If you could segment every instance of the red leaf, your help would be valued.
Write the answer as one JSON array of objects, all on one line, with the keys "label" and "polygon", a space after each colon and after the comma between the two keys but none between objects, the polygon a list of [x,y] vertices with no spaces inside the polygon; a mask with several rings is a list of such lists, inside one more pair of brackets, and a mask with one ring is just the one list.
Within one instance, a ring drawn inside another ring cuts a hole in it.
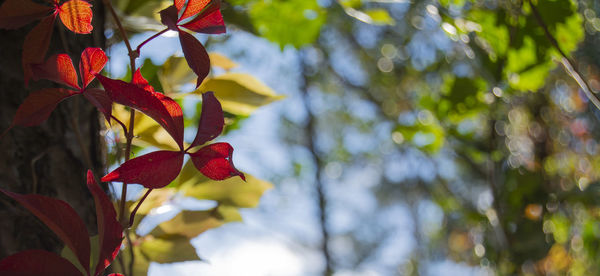
[{"label": "red leaf", "polygon": [[49,46],[53,31],[54,22],[56,17],[54,16],[48,16],[37,25],[26,35],[23,46],[22,61],[24,72],[24,79],[26,86],[32,75],[30,65],[43,63]]},{"label": "red leaf", "polygon": [[205,16],[199,16],[190,22],[182,25],[184,27],[192,31],[201,33],[214,34],[226,33],[226,28],[223,19],[222,15],[219,9],[216,10]]},{"label": "red leaf", "polygon": [[82,273],[70,262],[54,253],[43,250],[35,249],[18,252],[1,260],[0,261],[0,274],[3,275],[25,276],[29,275],[44,276],[67,275],[82,275]]},{"label": "red leaf", "polygon": [[183,148],[183,118],[181,108],[176,102],[160,93],[156,92],[149,92],[139,87],[135,84],[123,82],[124,81],[110,79],[97,74],[97,77],[111,97],[111,101],[134,108],[149,116],[159,123],[174,139],[178,144],[180,148]]},{"label": "red leaf", "polygon": [[172,5],[164,9],[159,12],[161,20],[161,24],[162,23],[167,26],[170,30],[174,30],[174,31],[178,30],[177,25],[177,21],[178,11],[176,7]]},{"label": "red leaf", "polygon": [[68,55],[64,54],[58,54],[52,56],[42,64],[32,65],[33,78],[34,80],[45,79],[51,80],[55,82],[69,86],[78,90],[80,90],[78,82],[77,74],[74,67],[71,59]]},{"label": "red leaf", "polygon": [[84,268],[89,268],[90,254],[90,245],[88,232],[84,222],[77,214],[73,208],[64,201],[40,195],[31,194],[23,195],[0,189],[0,191],[18,202],[31,212],[47,226],[73,251]]},{"label": "red leaf", "polygon": [[83,88],[87,87],[91,81],[95,78],[95,75],[101,72],[107,62],[107,57],[104,51],[100,48],[86,48],[81,55],[81,59],[79,64],[79,68],[80,72],[83,82]]},{"label": "red leaf", "polygon": [[174,5],[176,8],[178,12],[182,9],[186,1],[187,0],[174,0]]},{"label": "red leaf", "polygon": [[84,91],[83,94],[98,110],[102,112],[106,119],[106,120],[110,122],[112,111],[112,101],[109,96],[107,92],[101,89],[93,88],[89,88]]},{"label": "red leaf", "polygon": [[224,123],[224,117],[222,108],[220,103],[214,95],[215,94],[211,91],[202,94],[202,109],[197,133],[195,138],[190,147],[201,145],[215,138],[220,135],[223,129]]},{"label": "red leaf", "polygon": [[85,34],[91,33],[93,27],[91,24],[92,18],[93,16],[91,8],[92,5],[85,1],[81,0],[70,0],[61,5],[58,9],[59,16],[64,25],[70,30],[76,33]]},{"label": "red leaf", "polygon": [[194,153],[190,154],[192,160],[197,169],[210,179],[217,180],[223,180],[233,176],[240,176],[245,182],[245,178],[244,174],[237,170],[233,165],[232,158],[233,149],[229,143],[216,143],[204,147]]},{"label": "red leaf", "polygon": [[142,75],[141,72],[141,68],[138,68],[134,74],[133,76],[132,83],[136,84],[139,87],[149,92],[156,92],[154,89],[149,83]]},{"label": "red leaf", "polygon": [[210,4],[212,5],[215,2],[219,2],[221,1],[205,0],[189,0],[187,5],[184,11],[179,20],[180,21],[198,14]]},{"label": "red leaf", "polygon": [[31,22],[42,18],[48,15],[52,10],[50,7],[37,4],[29,0],[6,0],[0,7],[0,28],[9,29],[17,29]]},{"label": "red leaf", "polygon": [[125,276],[123,274],[117,273],[113,273],[111,274],[107,275],[109,276]]},{"label": "red leaf", "polygon": [[77,92],[66,89],[58,88],[48,88],[40,90],[31,93],[18,108],[12,123],[12,125],[29,126],[35,126],[40,124],[46,120],[55,108],[57,104],[66,98],[75,95]]},{"label": "red leaf", "polygon": [[102,178],[102,182],[114,181],[128,183],[133,183],[140,184],[147,188],[161,188],[167,185],[177,177],[182,167],[184,154],[183,152],[165,151],[156,151],[130,160],[124,163],[118,168]]},{"label": "red leaf", "polygon": [[210,70],[210,60],[208,54],[205,49],[203,45],[195,38],[190,34],[184,31],[179,30],[179,35],[180,41],[185,58],[189,66],[194,72],[198,77],[196,88],[201,84],[204,79],[208,74]]},{"label": "red leaf", "polygon": [[117,220],[116,213],[112,203],[106,194],[96,182],[92,172],[88,169],[87,176],[87,186],[94,198],[95,205],[97,216],[97,221],[98,231],[100,250],[98,263],[96,267],[95,275],[97,275],[110,265],[118,253],[121,245],[123,229]]}]

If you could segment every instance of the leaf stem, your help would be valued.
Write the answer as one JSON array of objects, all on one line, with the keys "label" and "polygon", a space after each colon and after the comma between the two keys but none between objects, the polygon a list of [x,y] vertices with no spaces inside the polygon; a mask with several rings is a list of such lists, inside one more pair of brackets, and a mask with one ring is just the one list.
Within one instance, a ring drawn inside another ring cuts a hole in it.
[{"label": "leaf stem", "polygon": [[591,87],[578,70],[575,65],[575,62],[568,57],[565,52],[561,49],[559,44],[555,37],[551,33],[547,25],[543,19],[536,6],[529,0],[528,2],[530,6],[535,19],[538,24],[543,30],[545,35],[554,48],[557,50],[562,57],[561,62],[571,77],[576,81],[587,97],[594,105],[600,111],[600,101],[596,95],[592,90]]},{"label": "leaf stem", "polygon": [[159,36],[163,34],[169,30],[170,29],[166,28],[165,29],[155,34],[144,41],[139,45],[136,47],[135,51],[138,56],[139,56],[141,48],[147,43]]},{"label": "leaf stem", "polygon": [[151,192],[154,189],[150,188],[143,196],[138,203],[134,209],[131,213],[129,222],[129,226],[130,228],[133,224],[134,219],[135,215],[137,212],[139,208],[144,201]]},{"label": "leaf stem", "polygon": [[135,70],[135,59],[138,57],[134,55],[134,52],[128,39],[127,32],[126,34],[125,30],[122,25],[119,18],[114,9],[110,1],[111,0],[102,0],[105,5],[109,10],[115,22],[128,51],[129,56],[130,60],[130,65],[132,72],[132,74]]}]

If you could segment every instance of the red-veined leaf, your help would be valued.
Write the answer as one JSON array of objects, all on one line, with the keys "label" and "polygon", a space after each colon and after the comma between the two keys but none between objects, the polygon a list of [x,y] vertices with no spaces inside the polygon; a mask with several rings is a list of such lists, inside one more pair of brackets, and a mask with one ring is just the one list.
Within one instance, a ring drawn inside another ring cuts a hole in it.
[{"label": "red-veined leaf", "polygon": [[132,83],[128,83],[118,80],[114,80],[97,74],[97,77],[111,97],[111,100],[120,104],[131,107],[140,111],[157,121],[175,140],[181,149],[183,146],[183,118],[181,108],[176,102],[160,93],[156,92],[150,92],[143,89]]},{"label": "red-veined leaf", "polygon": [[44,19],[37,25],[26,35],[23,46],[22,61],[24,72],[24,80],[27,87],[28,81],[32,77],[31,66],[33,64],[39,64],[43,63],[49,46],[53,31],[54,22],[56,17],[53,15]]},{"label": "red-veined leaf", "polygon": [[190,34],[184,31],[179,30],[179,37],[183,52],[186,60],[189,66],[194,72],[198,77],[196,87],[198,87],[206,77],[210,70],[210,59],[203,45],[195,38]]},{"label": "red-veined leaf", "polygon": [[117,273],[113,273],[111,274],[107,275],[109,276],[125,276],[123,274]]},{"label": "red-veined leaf", "polygon": [[222,108],[220,103],[214,95],[215,94],[211,91],[202,94],[202,109],[197,133],[195,138],[190,147],[201,145],[215,138],[220,135],[223,129],[224,123],[224,117]]},{"label": "red-veined leaf", "polygon": [[133,183],[140,184],[147,188],[161,188],[167,185],[177,177],[182,167],[184,154],[183,152],[165,151],[156,151],[130,160],[124,163],[118,168],[102,178],[103,182],[114,181],[128,183]]},{"label": "red-veined leaf", "polygon": [[77,94],[77,92],[71,90],[59,88],[48,88],[40,90],[31,93],[18,108],[12,123],[12,125],[29,126],[35,126],[40,124],[46,120],[59,102],[70,96]]},{"label": "red-veined leaf", "polygon": [[216,143],[204,147],[194,153],[190,154],[192,160],[197,169],[205,175],[205,176],[214,180],[223,180],[233,176],[239,176],[245,181],[245,175],[239,171],[234,167],[232,159],[233,149],[229,143]]},{"label": "red-veined leaf", "polygon": [[34,80],[45,79],[51,80],[58,83],[63,84],[76,89],[80,90],[77,74],[71,59],[67,54],[58,54],[52,56],[46,60],[43,64],[32,65],[33,78]]},{"label": "red-veined leaf", "polygon": [[133,76],[132,83],[136,84],[139,87],[149,92],[156,92],[155,90],[143,76],[142,76],[141,72],[141,68],[138,68],[134,74]]},{"label": "red-veined leaf", "polygon": [[107,92],[101,89],[93,88],[89,88],[84,91],[83,94],[98,110],[102,112],[106,119],[106,120],[110,122],[112,111],[112,101],[109,96]]},{"label": "red-veined leaf", "polygon": [[91,4],[85,1],[81,0],[69,0],[60,6],[58,9],[59,16],[64,25],[70,30],[76,33],[85,34],[91,33],[93,27],[91,24],[92,18],[93,16],[91,8]]},{"label": "red-veined leaf", "polygon": [[172,5],[164,9],[159,12],[161,20],[161,24],[162,23],[170,29],[175,31],[178,30],[177,25],[177,20],[178,12],[176,7]]},{"label": "red-veined leaf", "polygon": [[0,261],[0,275],[26,276],[28,275],[45,276],[68,275],[82,275],[82,273],[70,262],[54,253],[43,250],[35,249],[18,252],[1,260]]},{"label": "red-veined leaf", "polygon": [[89,271],[90,249],[89,235],[85,224],[72,207],[63,201],[45,196],[33,194],[23,195],[0,189],[0,191],[18,202],[32,213],[54,232],[75,254],[83,267]]},{"label": "red-veined leaf", "polygon": [[91,81],[95,78],[95,75],[101,72],[107,62],[107,57],[104,51],[100,48],[94,48],[88,47],[82,52],[80,61],[79,66],[80,73],[83,81],[83,88],[87,87]]},{"label": "red-veined leaf", "polygon": [[190,22],[183,25],[182,26],[192,31],[199,32],[199,33],[216,34],[225,33],[226,29],[220,9],[219,11],[218,9],[213,12],[205,16],[199,17]]},{"label": "red-veined leaf", "polygon": [[179,20],[180,21],[198,14],[209,5],[213,5],[214,4],[210,2],[217,2],[213,0],[189,0],[186,7]]},{"label": "red-veined leaf", "polygon": [[31,22],[42,18],[50,14],[52,9],[50,7],[37,4],[29,0],[6,0],[0,7],[0,28],[9,29],[17,29]]},{"label": "red-veined leaf", "polygon": [[87,186],[94,199],[97,216],[97,223],[100,249],[99,258],[94,275],[97,275],[110,265],[118,253],[122,240],[122,234],[123,230],[120,224],[117,220],[116,213],[112,203],[106,194],[96,182],[93,175],[92,171],[88,169],[87,176]]}]

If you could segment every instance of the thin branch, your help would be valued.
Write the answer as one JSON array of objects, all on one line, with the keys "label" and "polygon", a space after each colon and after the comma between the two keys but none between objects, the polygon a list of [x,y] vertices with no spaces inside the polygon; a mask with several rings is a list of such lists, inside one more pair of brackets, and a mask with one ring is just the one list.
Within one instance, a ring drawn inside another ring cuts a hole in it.
[{"label": "thin branch", "polygon": [[592,90],[591,87],[578,70],[575,65],[575,62],[569,58],[566,54],[561,48],[558,42],[555,37],[551,33],[547,25],[543,19],[536,6],[529,0],[528,1],[530,6],[533,14],[536,21],[540,26],[543,30],[546,37],[554,48],[559,52],[562,57],[561,62],[565,68],[565,69],[578,84],[581,88],[587,97],[595,106],[600,111],[600,101],[596,95]]},{"label": "thin branch", "polygon": [[143,46],[150,41],[163,34],[169,30],[168,28],[165,29],[155,34],[141,43],[141,44],[136,47],[135,51],[139,57],[139,55],[140,51]]},{"label": "thin branch", "polygon": [[150,188],[143,196],[138,203],[134,209],[131,213],[129,222],[129,226],[130,228],[133,224],[134,219],[137,212],[142,203],[144,202],[147,197],[151,192],[154,189]]}]

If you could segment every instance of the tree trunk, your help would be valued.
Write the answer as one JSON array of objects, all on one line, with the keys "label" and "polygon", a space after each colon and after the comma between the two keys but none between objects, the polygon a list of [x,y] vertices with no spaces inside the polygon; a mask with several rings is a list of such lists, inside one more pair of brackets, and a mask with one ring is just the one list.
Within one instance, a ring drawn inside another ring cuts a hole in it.
[{"label": "tree trunk", "polygon": [[[85,222],[91,235],[96,234],[96,220],[93,200],[86,187],[86,171],[89,167],[98,175],[104,172],[104,144],[100,134],[102,123],[96,110],[80,96],[75,96],[60,103],[47,121],[37,127],[15,127],[0,139],[0,188],[19,193],[32,193],[44,195],[63,200],[70,204]],[[41,88],[58,86],[50,81],[30,82],[29,88],[24,87],[21,59],[22,46],[26,34],[37,22],[16,30],[0,30],[0,129],[0,133],[9,127],[16,110],[28,94]],[[40,221],[29,212],[7,196],[0,195],[0,258],[28,249],[43,249],[59,253],[63,246],[62,242]],[[86,47],[104,47],[104,15],[101,1],[96,1],[94,9],[94,32],[90,35],[76,35],[66,30],[58,20],[56,24],[47,57],[56,53],[68,53],[73,59],[76,69],[81,51]],[[76,130],[81,134],[79,139]]]}]

